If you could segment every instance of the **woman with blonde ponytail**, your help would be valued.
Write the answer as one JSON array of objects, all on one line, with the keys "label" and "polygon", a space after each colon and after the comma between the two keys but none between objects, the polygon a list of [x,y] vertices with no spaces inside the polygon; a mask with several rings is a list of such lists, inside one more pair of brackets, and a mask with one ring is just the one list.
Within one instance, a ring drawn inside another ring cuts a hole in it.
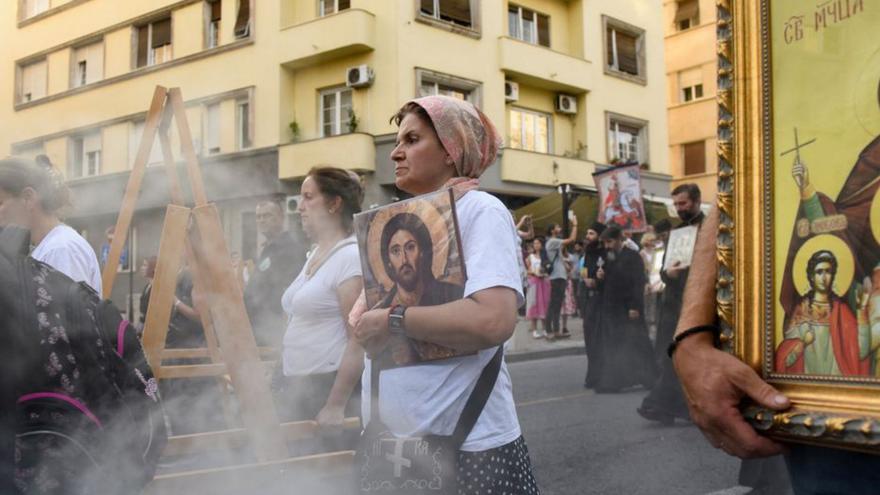
[{"label": "woman with blonde ponytail", "polygon": [[102,289],[100,269],[95,251],[75,230],[62,222],[62,211],[70,206],[69,192],[60,173],[55,170],[43,154],[35,161],[19,158],[0,159],[0,227],[15,225],[29,230],[31,235],[32,257],[49,265],[76,281],[84,281],[100,294]]}]

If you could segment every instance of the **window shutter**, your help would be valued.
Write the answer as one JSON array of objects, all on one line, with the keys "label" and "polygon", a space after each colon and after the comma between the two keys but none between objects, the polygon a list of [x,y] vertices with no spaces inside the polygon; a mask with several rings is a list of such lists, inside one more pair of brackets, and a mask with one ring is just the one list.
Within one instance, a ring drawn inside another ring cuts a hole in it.
[{"label": "window shutter", "polygon": [[617,31],[617,38],[618,69],[623,72],[629,73],[638,76],[637,40],[635,36]]},{"label": "window shutter", "polygon": [[606,50],[607,64],[609,67],[614,65],[614,45],[613,40],[615,35],[615,31],[609,26],[606,30]]},{"label": "window shutter", "polygon": [[235,36],[240,38],[248,36],[250,32],[249,28],[250,22],[250,0],[239,0],[239,7],[234,30]]},{"label": "window shutter", "polygon": [[221,0],[216,0],[210,4],[211,6],[211,14],[210,19],[212,22],[221,20],[222,16],[222,4]]},{"label": "window shutter", "polygon": [[546,47],[550,47],[549,16],[541,14],[537,14],[537,22],[538,40],[538,44]]},{"label": "window shutter", "polygon": [[350,8],[350,0],[339,0],[338,3],[338,11],[340,11],[345,10]]},{"label": "window shutter", "polygon": [[674,21],[678,23],[685,20],[694,19],[698,19],[699,7],[698,0],[682,0],[677,3],[677,9]]},{"label": "window shutter", "polygon": [[136,67],[143,67],[147,65],[148,47],[148,39],[149,25],[145,25],[137,28],[137,54]]},{"label": "window shutter", "polygon": [[151,47],[156,48],[171,44],[171,20],[169,18],[154,22],[152,25],[152,36]]},{"label": "window shutter", "polygon": [[706,172],[705,147],[705,141],[700,141],[700,142],[684,144],[684,175],[701,174]]},{"label": "window shutter", "polygon": [[470,27],[471,25],[471,21],[470,0],[440,0],[440,19],[447,20],[462,25]]}]

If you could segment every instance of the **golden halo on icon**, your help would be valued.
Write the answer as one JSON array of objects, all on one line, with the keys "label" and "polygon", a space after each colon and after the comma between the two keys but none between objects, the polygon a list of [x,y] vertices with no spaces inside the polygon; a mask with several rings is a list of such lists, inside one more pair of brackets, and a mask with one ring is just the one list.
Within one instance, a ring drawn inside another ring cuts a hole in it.
[{"label": "golden halo on icon", "polygon": [[795,257],[792,276],[797,292],[801,295],[807,294],[811,288],[806,272],[807,264],[811,256],[819,251],[826,250],[831,252],[836,258],[838,265],[833,285],[834,293],[841,297],[845,296],[849,289],[854,277],[854,258],[851,250],[844,240],[832,234],[821,234],[806,241],[798,251]]}]

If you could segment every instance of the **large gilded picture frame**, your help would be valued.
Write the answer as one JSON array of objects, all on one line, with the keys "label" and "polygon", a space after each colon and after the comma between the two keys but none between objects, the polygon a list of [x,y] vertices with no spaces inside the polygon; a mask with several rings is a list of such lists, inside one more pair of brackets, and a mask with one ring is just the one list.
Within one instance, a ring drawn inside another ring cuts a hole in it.
[{"label": "large gilded picture frame", "polygon": [[722,345],[760,373],[762,377],[791,398],[794,407],[780,414],[752,405],[744,409],[747,419],[759,430],[779,439],[853,449],[880,452],[880,37],[880,0],[718,0],[719,206],[721,217],[718,241],[718,305],[722,328]]}]

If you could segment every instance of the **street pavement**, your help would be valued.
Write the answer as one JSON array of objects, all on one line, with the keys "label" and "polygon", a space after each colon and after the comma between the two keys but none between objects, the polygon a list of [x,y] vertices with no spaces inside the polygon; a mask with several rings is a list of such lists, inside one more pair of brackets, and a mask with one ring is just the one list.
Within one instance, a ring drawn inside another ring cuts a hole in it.
[{"label": "street pavement", "polygon": [[509,365],[520,422],[529,448],[537,480],[544,495],[619,494],[747,494],[750,489],[736,486],[740,461],[711,447],[694,425],[678,421],[675,426],[667,427],[643,419],[635,412],[646,392],[640,389],[620,394],[597,394],[582,387],[586,368],[580,319],[568,326],[576,336],[560,342],[549,342],[531,339],[526,322],[520,322],[507,351],[512,360]]}]

